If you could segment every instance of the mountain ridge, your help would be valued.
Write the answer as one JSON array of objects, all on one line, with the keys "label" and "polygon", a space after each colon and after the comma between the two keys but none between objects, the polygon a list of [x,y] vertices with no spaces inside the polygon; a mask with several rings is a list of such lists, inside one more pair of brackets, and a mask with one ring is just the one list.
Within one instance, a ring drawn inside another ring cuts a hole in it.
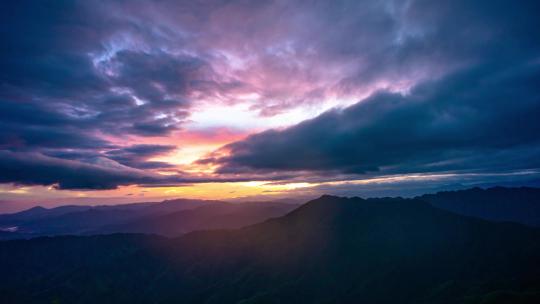
[{"label": "mountain ridge", "polygon": [[[436,208],[421,200],[397,198],[367,199],[324,196],[307,203],[283,216],[238,229],[191,232],[178,238],[168,239],[152,236],[121,234],[102,236],[39,238],[38,239],[0,242],[0,268],[16,274],[0,282],[0,293],[7,302],[40,303],[55,299],[61,302],[93,303],[97,301],[108,303],[269,303],[354,303],[359,302],[396,303],[498,303],[502,298],[514,303],[535,303],[540,297],[540,270],[533,266],[540,264],[540,230],[513,223],[495,223],[476,218],[466,217]],[[39,280],[31,279],[36,268],[45,267]]]},{"label": "mountain ridge", "polygon": [[531,226],[540,227],[540,188],[524,187],[513,188],[503,187],[479,188],[478,187],[463,190],[447,191],[438,192],[434,194],[426,194],[415,198],[426,201],[436,207],[444,209],[458,214],[472,216],[493,221],[507,221],[519,223]]}]

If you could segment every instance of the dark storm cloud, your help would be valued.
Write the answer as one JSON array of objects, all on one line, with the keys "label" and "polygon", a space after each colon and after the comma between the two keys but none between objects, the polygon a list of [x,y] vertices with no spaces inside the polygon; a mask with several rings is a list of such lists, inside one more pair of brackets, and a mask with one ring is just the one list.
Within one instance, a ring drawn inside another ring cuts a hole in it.
[{"label": "dark storm cloud", "polygon": [[[339,87],[344,90],[350,90],[367,83],[379,81],[402,82],[405,86],[409,78],[424,81],[446,74],[460,68],[491,60],[508,60],[506,64],[522,56],[529,57],[538,55],[538,43],[540,32],[534,29],[540,25],[536,12],[540,9],[538,1],[524,1],[517,5],[509,1],[385,1],[371,4],[367,6],[377,13],[355,19],[344,18],[337,22],[337,26],[340,31],[334,35],[324,35],[318,47],[326,51],[329,58],[352,57],[363,56],[362,64],[349,75],[339,81]],[[328,16],[337,17],[347,7],[328,3]],[[365,6],[361,1],[356,1],[358,8]],[[359,9],[349,14],[361,14]]]},{"label": "dark storm cloud", "polygon": [[107,157],[129,167],[144,169],[171,168],[175,166],[165,162],[155,161],[148,161],[149,158],[170,152],[176,149],[176,146],[172,145],[159,145],[139,144],[120,149],[116,149],[106,152]]},{"label": "dark storm cloud", "polygon": [[346,109],[329,111],[318,117],[282,131],[271,130],[252,136],[245,140],[231,144],[226,147],[231,152],[230,156],[207,160],[221,165],[219,173],[246,172],[253,169],[273,171],[278,170],[292,170],[337,171],[345,173],[364,173],[376,171],[381,173],[433,172],[455,170],[468,170],[523,169],[540,167],[540,93],[538,85],[540,81],[540,60],[517,62],[509,68],[489,65],[466,69],[442,79],[417,86],[407,95],[380,92]]},{"label": "dark storm cloud", "polygon": [[[91,162],[84,162],[47,156],[39,153],[0,151],[0,183],[11,183],[25,185],[41,185],[45,186],[54,185],[55,189],[66,190],[98,190],[115,189],[120,186],[131,185],[138,185],[162,187],[179,186],[193,183],[242,182],[256,180],[259,177],[247,175],[223,177],[215,176],[169,175],[168,176],[156,174],[122,165],[107,158],[99,157],[94,157]],[[288,178],[288,176],[278,175],[270,177],[265,177],[265,180],[279,180]],[[73,154],[69,156],[75,158],[89,156],[82,154]],[[148,148],[135,147],[136,151],[144,150],[147,154]]]},{"label": "dark storm cloud", "polygon": [[[540,8],[537,1],[522,1],[519,6],[509,1],[360,1],[355,0],[325,1],[277,1],[264,2],[242,1],[207,1],[204,6],[190,5],[185,2],[164,2],[159,15],[165,19],[181,20],[182,28],[198,34],[194,45],[226,51],[246,61],[239,75],[262,97],[251,106],[270,116],[298,106],[326,101],[332,98],[364,96],[376,89],[388,89],[392,91],[403,91],[420,82],[445,75],[457,69],[503,53],[507,56],[531,55],[537,51],[532,41],[539,38],[537,12]],[[177,11],[187,11],[194,14],[197,18],[186,18]]]},{"label": "dark storm cloud", "polygon": [[[382,6],[388,14],[378,14],[365,20],[355,19],[338,20],[334,29],[341,29],[350,39],[342,39],[333,35],[324,35],[317,50],[332,59],[358,56],[367,60],[355,72],[338,82],[343,90],[376,80],[396,81],[391,75],[406,75],[416,84],[410,89],[400,93],[382,89],[354,105],[342,110],[331,110],[317,117],[284,130],[268,130],[227,146],[228,155],[204,159],[199,162],[219,164],[218,173],[293,171],[337,172],[348,174],[375,174],[452,171],[480,171],[535,168],[540,166],[540,89],[540,30],[540,21],[537,17],[539,6],[538,2],[530,1],[514,5],[507,1],[484,2],[472,1],[411,1],[402,6],[397,2],[387,1]],[[347,6],[340,3],[328,7],[328,16],[340,15]],[[381,8],[379,4],[367,5],[367,10]],[[367,30],[356,28],[371,23]]]},{"label": "dark storm cloud", "polygon": [[0,64],[2,71],[0,78],[0,99],[2,114],[3,133],[1,146],[7,146],[11,141],[26,142],[26,129],[50,128],[52,134],[69,133],[74,135],[89,136],[93,133],[151,136],[166,135],[178,129],[189,113],[188,95],[206,81],[211,81],[213,72],[202,58],[185,55],[174,55],[162,50],[158,46],[154,49],[142,47],[115,50],[120,40],[132,45],[144,44],[156,38],[146,33],[136,21],[128,21],[117,18],[104,3],[91,4],[83,1],[17,1],[2,5],[1,17],[4,25],[0,31],[0,37],[3,46],[0,50]]},{"label": "dark storm cloud", "polygon": [[90,149],[52,149],[44,150],[42,154],[55,158],[78,161],[86,163],[94,163],[100,159],[108,159],[128,167],[139,169],[157,169],[174,168],[175,166],[169,163],[160,161],[151,161],[150,158],[169,153],[175,150],[177,146],[171,145],[140,144],[124,147],[118,147],[112,146],[102,151],[97,151]]},{"label": "dark storm cloud", "polygon": [[19,102],[14,102],[6,100],[0,100],[0,149],[23,150],[46,148],[67,148],[90,149],[110,148],[112,146],[106,141],[101,139],[82,128],[80,120],[52,109],[55,105],[45,103]]},{"label": "dark storm cloud", "polygon": [[189,92],[192,87],[197,86],[197,80],[211,77],[212,72],[208,64],[199,58],[188,56],[176,56],[161,52],[155,54],[151,54],[129,51],[120,51],[113,58],[111,64],[117,67],[116,75],[114,76],[116,84],[123,87],[133,88],[138,97],[148,100],[154,100],[163,101],[164,97],[164,93],[180,96]]},{"label": "dark storm cloud", "polygon": [[95,164],[84,163],[45,156],[37,153],[16,153],[4,151],[0,151],[0,170],[2,173],[0,177],[0,182],[7,183],[7,182],[28,185],[55,185],[59,189],[114,189],[121,185],[152,183],[163,182],[159,176],[139,170],[119,165],[105,159],[97,160]]}]

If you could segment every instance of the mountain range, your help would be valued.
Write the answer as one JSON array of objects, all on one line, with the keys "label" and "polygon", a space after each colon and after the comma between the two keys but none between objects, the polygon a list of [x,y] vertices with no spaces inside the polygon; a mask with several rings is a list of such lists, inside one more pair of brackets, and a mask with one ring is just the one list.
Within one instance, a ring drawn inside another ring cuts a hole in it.
[{"label": "mountain range", "polygon": [[41,207],[37,207],[17,213],[0,215],[0,239],[8,239],[29,238],[41,236],[101,234],[119,232],[157,234],[169,236],[177,236],[195,230],[230,228],[239,228],[245,225],[253,224],[274,216],[281,216],[294,209],[297,205],[284,203],[270,202],[259,202],[236,204],[219,201],[180,199],[176,199],[155,203],[141,203],[107,206],[64,206],[48,209]]},{"label": "mountain range", "polygon": [[493,221],[462,215],[436,207],[422,199],[384,198],[370,199],[337,197],[326,195],[309,202],[284,215],[238,229],[194,231],[175,238],[141,234],[123,234],[45,237],[0,242],[0,303],[314,303],[540,303],[540,229],[516,223]]},{"label": "mountain range", "polygon": [[[280,202],[234,203],[211,200],[176,199],[155,203],[140,203],[106,206],[62,206],[49,209],[38,206],[18,213],[0,215],[0,239],[13,239],[60,235],[81,235],[123,233],[135,233],[156,234],[164,236],[173,237],[197,230],[237,228],[257,223],[270,218],[284,215],[299,205]],[[540,226],[540,189],[527,187],[515,188],[494,187],[488,189],[474,188],[465,190],[441,192],[419,196],[414,199],[427,202],[436,207],[462,215],[471,216],[493,221],[519,223],[536,227]]]},{"label": "mountain range", "polygon": [[499,187],[487,188],[489,189],[475,188],[467,189],[467,190],[439,192],[435,194],[427,194],[416,198],[428,202],[435,206],[459,214],[477,217],[489,220],[502,222],[506,221],[520,223],[531,226],[540,227],[540,188],[524,187],[515,188]]}]

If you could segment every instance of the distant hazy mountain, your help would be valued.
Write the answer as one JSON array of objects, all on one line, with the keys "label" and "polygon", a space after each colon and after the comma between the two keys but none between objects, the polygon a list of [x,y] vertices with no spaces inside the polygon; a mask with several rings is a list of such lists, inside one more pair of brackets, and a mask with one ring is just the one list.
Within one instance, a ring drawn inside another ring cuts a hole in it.
[{"label": "distant hazy mountain", "polygon": [[239,228],[243,226],[257,223],[272,217],[281,216],[294,209],[297,205],[269,202],[232,204],[219,201],[178,199],[164,201],[160,203],[143,203],[109,206],[65,206],[49,209],[38,207],[14,214],[0,215],[0,239],[9,239],[28,238],[40,236],[95,234],[103,234],[119,232],[160,234],[166,236],[178,236],[185,233],[196,230],[227,228]]},{"label": "distant hazy mountain", "polygon": [[489,220],[498,221],[508,221],[520,223],[532,226],[540,226],[540,188],[533,188],[525,187],[515,188],[496,187],[487,189],[475,188],[466,190],[441,192],[434,194],[424,195],[417,198],[428,202],[437,207],[445,209],[459,214],[477,217]]},{"label": "distant hazy mountain", "polygon": [[269,218],[281,216],[287,213],[298,206],[296,205],[282,203],[264,202],[257,203],[242,203],[234,204],[228,203],[210,204],[200,207],[164,214],[145,216],[119,224],[115,224],[103,227],[93,232],[95,234],[102,233],[138,233],[157,234],[165,236],[178,236],[188,232],[199,230],[237,228],[261,222]]},{"label": "distant hazy mountain", "polygon": [[20,212],[9,214],[0,214],[0,221],[3,223],[12,223],[16,224],[21,222],[40,219],[45,217],[62,215],[68,213],[83,211],[93,208],[90,206],[82,206],[68,205],[49,209],[39,206],[34,207]]},{"label": "distant hazy mountain", "polygon": [[160,203],[141,203],[106,206],[63,206],[49,209],[41,207],[35,207],[28,210],[12,214],[8,214],[0,215],[0,231],[5,232],[0,235],[0,239],[15,238],[25,238],[46,235],[82,234],[97,230],[104,226],[123,223],[141,217],[156,216],[188,209],[204,206],[208,204],[219,204],[224,203],[220,201],[178,199],[174,200],[167,200]]},{"label": "distant hazy mountain", "polygon": [[516,224],[491,222],[459,215],[437,208],[417,199],[352,199],[324,196],[304,205],[284,216],[238,230],[194,232],[176,239],[167,239],[154,236],[114,234],[106,236],[42,238],[27,240],[0,242],[0,300],[4,303],[290,303],[540,303],[540,230]]}]

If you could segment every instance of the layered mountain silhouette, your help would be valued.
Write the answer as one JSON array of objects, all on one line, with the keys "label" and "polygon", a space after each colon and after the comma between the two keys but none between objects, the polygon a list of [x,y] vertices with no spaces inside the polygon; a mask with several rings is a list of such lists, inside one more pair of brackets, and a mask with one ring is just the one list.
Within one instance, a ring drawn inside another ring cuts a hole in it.
[{"label": "layered mountain silhouette", "polygon": [[465,190],[440,192],[435,194],[429,194],[418,197],[418,199],[426,201],[437,207],[451,211],[459,214],[477,217],[489,220],[498,221],[507,221],[521,223],[527,225],[540,227],[540,188],[523,187],[517,188],[494,187],[488,189],[474,188]]},{"label": "layered mountain silhouette", "polygon": [[540,230],[519,224],[491,222],[457,214],[437,208],[422,200],[393,198],[369,199],[323,196],[296,209],[284,216],[239,229],[192,232],[175,239],[147,235],[121,234],[94,236],[69,236],[0,242],[0,302],[5,303],[326,303],[539,303],[540,297]]},{"label": "layered mountain silhouette", "polygon": [[[61,235],[80,235],[122,233],[137,233],[156,234],[173,237],[197,230],[237,228],[257,223],[266,219],[283,215],[295,208],[297,205],[284,203],[270,202],[234,204],[221,201],[193,200],[189,199],[176,199],[155,203],[140,203],[109,206],[64,206],[48,209],[41,207],[35,207],[19,213],[0,215],[0,240]],[[496,187],[487,189],[475,188],[466,190],[442,192],[420,196],[415,199],[428,202],[436,207],[460,214],[500,222],[514,222],[536,227],[540,226],[540,188],[510,188]]]},{"label": "layered mountain silhouette", "polygon": [[92,232],[94,234],[127,233],[138,233],[155,234],[172,237],[196,230],[225,229],[239,228],[245,226],[258,223],[270,218],[281,216],[287,213],[297,207],[297,205],[282,203],[267,202],[234,204],[224,202],[217,204],[207,204],[207,205],[164,214],[145,216],[117,224],[105,226]]},{"label": "layered mountain silhouette", "polygon": [[234,204],[220,201],[178,199],[164,201],[160,203],[142,203],[108,206],[65,206],[49,209],[37,207],[21,212],[13,214],[0,215],[0,239],[7,239],[28,238],[40,236],[69,235],[100,234],[118,232],[158,234],[169,236],[177,236],[195,230],[227,228],[238,228],[246,225],[253,224],[272,217],[283,215],[292,210],[297,205],[269,202]]}]

